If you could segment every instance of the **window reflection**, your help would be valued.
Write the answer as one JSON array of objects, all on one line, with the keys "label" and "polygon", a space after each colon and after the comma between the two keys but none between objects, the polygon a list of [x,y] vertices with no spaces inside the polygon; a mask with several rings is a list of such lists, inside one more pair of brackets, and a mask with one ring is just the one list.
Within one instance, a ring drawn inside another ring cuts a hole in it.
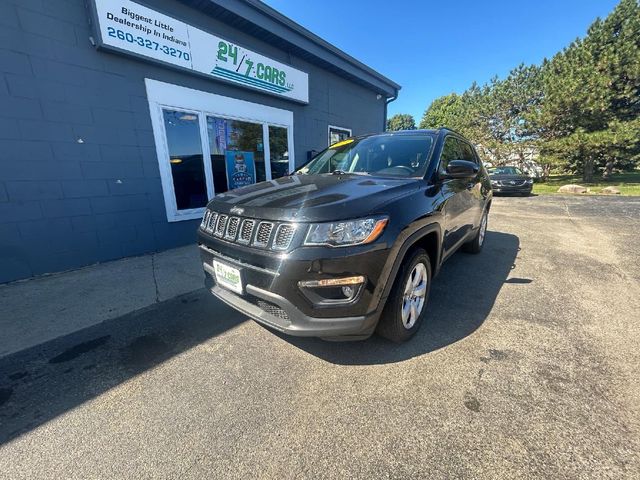
[{"label": "window reflection", "polygon": [[287,175],[289,170],[289,160],[288,145],[287,128],[274,126],[269,126],[269,141],[270,159],[271,173],[273,179]]},{"label": "window reflection", "polygon": [[171,110],[163,110],[163,116],[170,162],[177,209],[182,210],[204,207],[207,202],[207,191],[204,168],[202,148],[199,126],[198,115],[190,113]]},{"label": "window reflection", "polygon": [[[224,192],[235,186],[229,176],[233,172],[228,172],[226,166],[226,159],[229,152],[233,152],[233,158],[237,167],[241,167],[249,174],[255,171],[255,181],[260,182],[266,180],[263,131],[262,124],[248,122],[208,116],[207,121],[208,138],[211,156],[211,164],[213,173],[215,190],[216,194]],[[229,185],[230,180],[233,184]]]}]

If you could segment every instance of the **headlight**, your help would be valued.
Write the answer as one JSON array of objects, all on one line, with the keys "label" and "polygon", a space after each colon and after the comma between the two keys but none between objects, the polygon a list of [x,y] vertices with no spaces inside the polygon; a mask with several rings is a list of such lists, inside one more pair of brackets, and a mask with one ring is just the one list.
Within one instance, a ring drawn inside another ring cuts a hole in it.
[{"label": "headlight", "polygon": [[533,183],[533,179],[532,178],[528,178],[526,181],[527,184],[531,184]]},{"label": "headlight", "polygon": [[379,237],[388,223],[388,218],[367,218],[358,220],[313,224],[309,228],[303,245],[315,245],[346,246],[370,243]]}]

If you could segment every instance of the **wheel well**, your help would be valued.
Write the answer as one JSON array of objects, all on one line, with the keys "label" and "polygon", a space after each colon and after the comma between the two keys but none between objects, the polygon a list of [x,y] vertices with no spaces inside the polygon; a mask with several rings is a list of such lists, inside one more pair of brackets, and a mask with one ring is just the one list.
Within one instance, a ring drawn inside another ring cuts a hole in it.
[{"label": "wheel well", "polygon": [[437,232],[432,231],[419,239],[413,244],[405,255],[405,259],[410,253],[419,248],[424,249],[428,254],[430,259],[432,275],[436,275],[439,258],[439,244]]}]

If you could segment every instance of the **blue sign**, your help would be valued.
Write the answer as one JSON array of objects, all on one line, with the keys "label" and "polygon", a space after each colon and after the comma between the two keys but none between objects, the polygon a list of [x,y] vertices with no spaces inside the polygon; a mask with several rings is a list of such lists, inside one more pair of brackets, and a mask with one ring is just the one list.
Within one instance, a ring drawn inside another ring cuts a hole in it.
[{"label": "blue sign", "polygon": [[247,186],[256,183],[254,156],[254,152],[227,150],[225,154],[227,182],[229,190]]}]

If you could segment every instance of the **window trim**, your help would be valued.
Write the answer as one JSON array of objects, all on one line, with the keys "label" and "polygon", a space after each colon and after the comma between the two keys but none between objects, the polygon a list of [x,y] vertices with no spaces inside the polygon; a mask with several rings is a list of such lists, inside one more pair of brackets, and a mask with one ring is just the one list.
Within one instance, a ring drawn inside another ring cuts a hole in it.
[{"label": "window trim", "polygon": [[349,132],[349,136],[350,138],[353,134],[352,133],[352,129],[350,128],[343,127],[332,125],[328,125],[327,131],[328,137],[327,136],[328,142],[328,146],[331,146],[331,129],[341,130],[344,131]]},{"label": "window trim", "polygon": [[[156,114],[159,118],[160,123],[158,131],[163,147],[163,151],[162,162],[158,154],[161,179],[168,178],[168,182],[165,186],[164,180],[162,186],[164,197],[166,212],[173,211],[180,217],[176,219],[191,219],[201,217],[205,207],[189,209],[178,210],[170,162],[166,161],[170,156],[163,113],[163,109],[192,114],[198,116],[198,126],[203,158],[203,163],[209,152],[204,147],[206,142],[203,141],[202,116],[202,112],[183,108],[168,107],[160,105],[156,105],[157,110]],[[205,181],[208,199],[213,191],[213,178],[209,168],[204,167]],[[154,137],[156,131],[154,126]]]},{"label": "window trim", "polygon": [[169,161],[169,153],[162,113],[162,109],[178,110],[198,115],[208,199],[210,200],[215,194],[212,169],[210,160],[210,154],[206,118],[209,116],[262,124],[265,162],[265,175],[271,180],[271,162],[269,146],[268,126],[286,127],[289,152],[289,170],[295,169],[295,161],[293,127],[293,112],[277,108],[180,86],[145,78],[145,82],[154,138],[166,213],[168,222],[198,219],[202,217],[205,207],[195,209],[177,210],[174,187]]}]

